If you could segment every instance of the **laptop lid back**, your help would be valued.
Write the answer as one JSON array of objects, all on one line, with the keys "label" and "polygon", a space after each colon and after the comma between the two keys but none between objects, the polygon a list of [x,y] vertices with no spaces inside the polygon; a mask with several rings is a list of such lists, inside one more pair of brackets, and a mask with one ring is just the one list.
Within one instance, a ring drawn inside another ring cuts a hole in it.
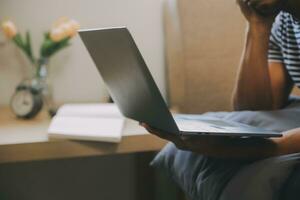
[{"label": "laptop lid back", "polygon": [[114,28],[110,29],[86,30],[79,30],[80,36],[87,49],[99,71],[114,101],[118,106],[124,116],[133,119],[137,121],[146,123],[156,128],[172,133],[179,133],[178,128],[171,114],[168,109],[166,104],[146,65],[144,60],[127,28]]}]

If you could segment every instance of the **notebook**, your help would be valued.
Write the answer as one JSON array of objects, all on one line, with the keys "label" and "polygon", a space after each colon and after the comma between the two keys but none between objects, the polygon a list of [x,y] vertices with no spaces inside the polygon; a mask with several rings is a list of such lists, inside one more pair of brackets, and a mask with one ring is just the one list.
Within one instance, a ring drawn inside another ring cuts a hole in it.
[{"label": "notebook", "polygon": [[60,107],[56,115],[52,120],[48,129],[48,136],[51,138],[61,138],[79,140],[104,141],[102,142],[114,142],[116,143],[121,141],[123,127],[125,119],[119,110],[116,105],[111,103],[112,104],[67,104]]}]

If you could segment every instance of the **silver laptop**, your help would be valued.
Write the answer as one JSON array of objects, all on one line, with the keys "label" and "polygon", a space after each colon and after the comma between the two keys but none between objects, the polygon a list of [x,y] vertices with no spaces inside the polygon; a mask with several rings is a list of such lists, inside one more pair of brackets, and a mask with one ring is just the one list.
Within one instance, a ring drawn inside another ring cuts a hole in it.
[{"label": "silver laptop", "polygon": [[110,94],[124,116],[137,121],[146,123],[155,128],[167,133],[172,134],[207,135],[221,136],[254,137],[278,137],[282,136],[281,134],[234,122],[202,117],[201,121],[182,118],[175,120],[168,108],[149,70],[130,33],[126,27],[120,28],[98,29],[80,30],[79,33],[81,38],[106,84]]}]

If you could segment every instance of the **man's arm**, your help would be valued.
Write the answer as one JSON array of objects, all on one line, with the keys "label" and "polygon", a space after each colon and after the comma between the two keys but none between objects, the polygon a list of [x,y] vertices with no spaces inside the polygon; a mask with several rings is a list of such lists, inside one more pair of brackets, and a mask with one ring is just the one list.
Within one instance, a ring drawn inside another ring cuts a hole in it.
[{"label": "man's arm", "polygon": [[273,21],[274,21],[274,16],[264,17],[257,14],[255,10],[252,9],[251,5],[246,4],[241,0],[237,0],[243,13],[248,21],[248,29],[246,43],[239,72],[236,86],[233,97],[233,106],[235,110],[266,110],[277,109],[283,106],[289,96],[292,86],[291,82],[283,64],[274,62],[268,63],[269,40]]},{"label": "man's arm", "polygon": [[272,107],[273,109],[277,109],[281,108],[285,105],[286,105],[292,90],[294,84],[285,67],[283,63],[277,62],[273,62],[269,63],[269,71],[271,84],[272,94]]},{"label": "man's arm", "polygon": [[[238,0],[243,12],[250,23],[250,27],[248,35],[246,48],[241,68],[237,87],[235,93],[235,101],[237,109],[262,109],[280,107],[284,102],[287,96],[290,92],[289,79],[284,68],[283,64],[274,62],[269,64],[268,59],[269,37],[273,19],[265,21],[261,24],[262,21],[256,17],[251,17],[253,11],[246,6],[252,0]],[[257,159],[287,154],[300,152],[300,128],[289,131],[281,138],[273,138],[269,139],[257,138],[237,138],[214,136],[190,136],[178,135],[158,130],[143,123],[141,125],[145,127],[149,132],[162,138],[173,142],[179,149],[196,152],[204,155],[222,158]],[[266,2],[271,2],[274,0],[269,0]],[[262,0],[258,2],[264,2]]]},{"label": "man's arm", "polygon": [[248,30],[245,49],[243,55],[242,62],[239,71],[236,86],[234,93],[233,102],[235,110],[263,110],[272,109],[273,100],[271,86],[270,76],[268,68],[268,57],[269,39],[270,35],[271,25],[259,24],[249,24],[249,28]]}]

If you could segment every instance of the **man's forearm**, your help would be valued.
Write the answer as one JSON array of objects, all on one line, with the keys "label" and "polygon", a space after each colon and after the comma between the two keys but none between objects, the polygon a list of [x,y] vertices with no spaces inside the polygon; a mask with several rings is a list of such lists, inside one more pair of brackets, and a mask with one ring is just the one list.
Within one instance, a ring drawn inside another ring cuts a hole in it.
[{"label": "man's forearm", "polygon": [[247,33],[247,37],[246,46],[244,51],[242,60],[238,76],[236,87],[234,93],[233,105],[235,110],[265,110],[272,109],[272,95],[270,77],[268,67],[268,53],[270,32],[271,28],[264,25],[257,25],[255,26],[250,26]]}]

